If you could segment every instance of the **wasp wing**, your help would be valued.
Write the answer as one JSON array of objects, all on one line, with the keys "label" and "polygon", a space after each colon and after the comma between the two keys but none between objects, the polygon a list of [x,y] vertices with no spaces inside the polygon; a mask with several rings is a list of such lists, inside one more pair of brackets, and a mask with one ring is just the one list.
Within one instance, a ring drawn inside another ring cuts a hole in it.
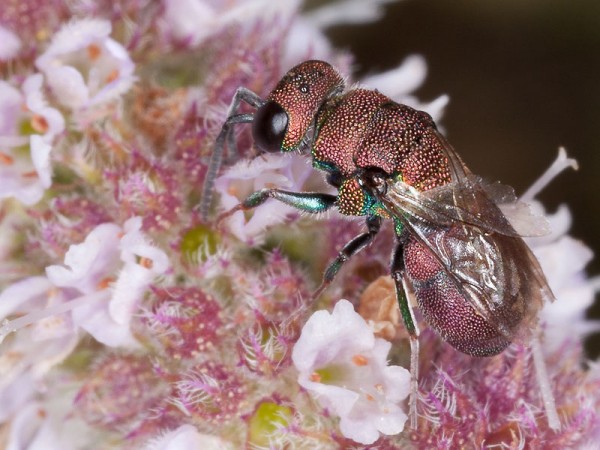
[{"label": "wasp wing", "polygon": [[[418,191],[402,182],[391,184],[380,200],[389,214],[401,222],[408,233],[433,255],[446,275],[451,279],[464,298],[502,335],[511,340],[519,336],[519,331],[528,328],[520,325],[532,323],[545,300],[553,298],[538,261],[477,177],[473,176],[441,135],[439,141],[448,160],[452,179],[451,183],[425,191]],[[511,203],[513,196],[510,191],[497,185],[495,189],[496,198]]]},{"label": "wasp wing", "polygon": [[449,225],[457,221],[473,225],[484,231],[503,234],[509,236],[541,236],[549,233],[548,223],[543,216],[534,214],[528,204],[517,199],[512,188],[498,183],[489,183],[471,173],[444,137],[436,131],[431,130],[434,136],[429,142],[435,142],[447,161],[451,179],[450,183],[424,191],[420,191],[402,182],[397,182],[388,186],[388,197],[402,203],[408,213],[440,225]]}]

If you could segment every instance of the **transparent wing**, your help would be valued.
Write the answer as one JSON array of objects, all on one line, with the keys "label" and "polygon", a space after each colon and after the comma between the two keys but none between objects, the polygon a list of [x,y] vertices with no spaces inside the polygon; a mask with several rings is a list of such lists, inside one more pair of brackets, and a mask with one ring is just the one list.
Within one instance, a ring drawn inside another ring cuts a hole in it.
[{"label": "transparent wing", "polygon": [[[379,199],[390,215],[400,220],[411,237],[418,240],[438,261],[442,269],[460,291],[462,296],[493,326],[503,335],[510,339],[518,338],[521,330],[534,321],[544,301],[554,298],[537,260],[503,212],[500,205],[517,205],[513,190],[499,184],[487,185],[471,174],[443,137],[439,136],[450,165],[452,182],[447,185],[421,192],[401,182],[389,186],[386,194]],[[522,207],[514,206],[517,211]]]},{"label": "transparent wing", "polygon": [[518,201],[512,188],[498,183],[488,183],[470,172],[443,136],[434,132],[439,143],[447,158],[452,179],[451,183],[425,191],[419,191],[401,181],[388,186],[387,196],[393,202],[402,204],[407,213],[431,223],[446,226],[458,221],[478,227],[483,231],[503,234],[509,236],[540,236],[549,233],[548,223],[544,217],[534,214],[527,203]]}]

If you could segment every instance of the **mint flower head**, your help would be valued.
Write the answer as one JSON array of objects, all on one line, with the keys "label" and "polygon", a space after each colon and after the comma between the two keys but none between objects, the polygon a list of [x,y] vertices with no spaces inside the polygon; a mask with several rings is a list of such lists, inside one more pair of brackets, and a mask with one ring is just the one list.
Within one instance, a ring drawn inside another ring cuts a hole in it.
[{"label": "mint flower head", "polygon": [[[210,163],[216,140],[237,88],[246,87],[264,99],[290,67],[309,59],[329,60],[347,80],[427,112],[439,122],[449,98],[443,94],[427,104],[411,94],[426,78],[427,64],[421,55],[409,55],[392,70],[360,80],[352,80],[353,55],[334,49],[322,29],[341,23],[363,23],[380,17],[387,0],[343,1],[310,10],[300,1],[243,0],[79,1],[10,0],[0,11],[0,403],[0,447],[15,449],[67,448],[218,449],[594,448],[600,434],[599,364],[584,360],[582,338],[599,327],[584,317],[599,284],[584,273],[592,251],[567,234],[573,218],[565,205],[548,214],[535,197],[561,170],[574,165],[564,152],[523,198],[530,206],[523,218],[537,226],[547,219],[548,233],[527,240],[544,270],[557,300],[540,312],[541,346],[519,342],[492,358],[473,358],[457,352],[421,323],[417,417],[417,428],[407,426],[410,348],[388,269],[393,232],[387,224],[374,242],[346,263],[319,298],[313,299],[325,269],[345,244],[362,231],[361,224],[335,212],[312,216],[270,200],[253,209],[216,220],[256,190],[275,187],[295,192],[337,192],[311,164],[310,154],[257,154],[248,123],[235,128],[236,151],[224,152],[220,169],[211,175]],[[544,393],[553,392],[560,429],[547,425]],[[206,178],[211,186],[206,221],[200,209]],[[546,362],[546,377],[537,377],[532,355]],[[253,112],[244,104],[241,115]]]}]

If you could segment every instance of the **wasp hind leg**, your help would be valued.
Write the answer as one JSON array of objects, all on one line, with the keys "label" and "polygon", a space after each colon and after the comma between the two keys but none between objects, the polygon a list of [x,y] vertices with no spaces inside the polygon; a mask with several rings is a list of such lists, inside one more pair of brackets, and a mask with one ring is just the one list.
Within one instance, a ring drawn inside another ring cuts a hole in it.
[{"label": "wasp hind leg", "polygon": [[411,379],[409,403],[409,421],[411,429],[417,429],[417,412],[418,390],[419,350],[419,340],[418,342],[419,331],[416,322],[407,294],[407,290],[405,279],[404,261],[403,248],[404,244],[398,239],[397,245],[392,256],[390,272],[395,285],[396,296],[403,321],[410,338],[410,349],[411,353],[410,364],[410,371]]}]

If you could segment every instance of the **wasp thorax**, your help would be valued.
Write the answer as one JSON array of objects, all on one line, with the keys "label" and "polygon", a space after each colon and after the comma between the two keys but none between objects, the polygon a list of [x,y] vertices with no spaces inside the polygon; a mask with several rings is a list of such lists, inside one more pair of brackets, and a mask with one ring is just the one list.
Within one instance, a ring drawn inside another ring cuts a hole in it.
[{"label": "wasp thorax", "polygon": [[261,150],[268,152],[274,152],[281,151],[283,140],[285,136],[289,121],[287,113],[280,105],[273,101],[267,101],[265,104],[258,108],[255,114],[253,122],[252,131],[253,137],[256,144]]},{"label": "wasp thorax", "polygon": [[321,61],[306,61],[292,68],[282,79],[268,97],[269,102],[259,109],[256,118],[260,113],[261,108],[265,108],[264,117],[269,113],[276,115],[274,111],[265,110],[275,107],[266,106],[271,102],[282,108],[286,115],[287,122],[280,147],[281,151],[290,151],[295,149],[302,143],[303,139],[314,121],[319,109],[330,96],[341,91],[344,85],[342,78],[336,70],[328,63]]}]

